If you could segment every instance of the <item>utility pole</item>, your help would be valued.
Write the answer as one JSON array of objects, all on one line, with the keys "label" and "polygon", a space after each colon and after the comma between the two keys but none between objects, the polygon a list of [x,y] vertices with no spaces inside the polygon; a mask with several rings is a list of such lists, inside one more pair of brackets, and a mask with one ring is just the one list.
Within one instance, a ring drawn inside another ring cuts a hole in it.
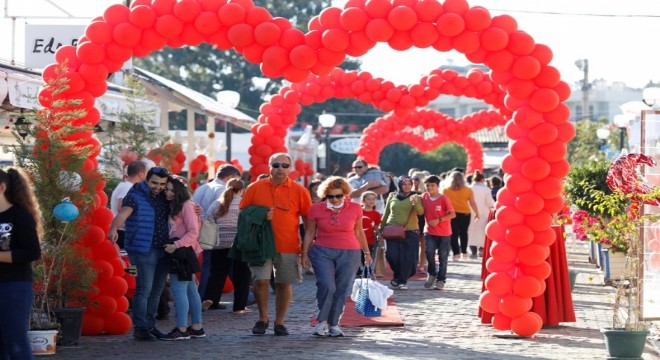
[{"label": "utility pole", "polygon": [[575,64],[578,68],[583,71],[583,77],[581,86],[582,96],[582,114],[581,118],[591,120],[591,115],[589,109],[589,93],[592,86],[589,82],[588,71],[589,73],[589,63],[588,59],[580,59],[575,62]]}]

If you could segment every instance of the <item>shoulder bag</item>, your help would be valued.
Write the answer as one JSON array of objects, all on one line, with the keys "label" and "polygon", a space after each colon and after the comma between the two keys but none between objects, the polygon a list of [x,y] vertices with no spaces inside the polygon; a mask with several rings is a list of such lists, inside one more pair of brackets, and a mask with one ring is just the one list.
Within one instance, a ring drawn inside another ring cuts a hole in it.
[{"label": "shoulder bag", "polygon": [[210,250],[214,248],[217,242],[218,238],[218,231],[217,226],[214,218],[208,218],[203,221],[200,230],[200,234],[198,240],[200,247],[204,250]]}]

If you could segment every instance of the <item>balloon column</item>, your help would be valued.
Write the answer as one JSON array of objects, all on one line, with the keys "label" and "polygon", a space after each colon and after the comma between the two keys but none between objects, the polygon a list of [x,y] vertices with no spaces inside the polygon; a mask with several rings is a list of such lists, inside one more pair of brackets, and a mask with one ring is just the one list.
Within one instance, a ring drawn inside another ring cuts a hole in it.
[{"label": "balloon column", "polygon": [[207,158],[204,154],[200,154],[188,164],[191,189],[194,191],[199,185],[199,177],[201,173],[203,178],[200,180],[206,181],[209,168],[207,162]]},{"label": "balloon column", "polygon": [[[264,8],[255,6],[251,0],[135,0],[130,6],[112,5],[89,25],[76,47],[65,46],[57,50],[55,59],[58,64],[67,64],[69,70],[61,75],[69,80],[69,90],[55,96],[48,86],[40,92],[40,103],[50,109],[52,96],[84,99],[79,107],[87,111],[85,118],[74,122],[95,125],[101,116],[93,106],[94,98],[105,93],[107,75],[118,70],[132,56],[145,56],[166,46],[198,45],[204,42],[223,50],[234,49],[252,63],[259,64],[264,75],[273,78],[282,76],[293,83],[305,80],[310,74],[327,75],[348,56],[360,57],[380,42],[401,51],[414,47],[444,51],[457,50],[474,63],[483,63],[491,69],[492,91],[505,90],[504,105],[514,116],[506,125],[507,135],[512,139],[511,152],[503,163],[507,184],[500,194],[501,215],[488,226],[489,234],[499,249],[492,254],[500,267],[494,272],[481,303],[495,312],[497,329],[510,329],[520,335],[532,335],[540,329],[540,323],[528,309],[530,292],[517,291],[524,285],[539,285],[547,274],[533,271],[547,250],[551,214],[561,209],[561,179],[568,173],[568,164],[564,159],[567,143],[574,135],[573,126],[568,122],[570,111],[563,103],[570,95],[570,89],[550,63],[553,54],[547,46],[535,43],[531,36],[518,28],[516,21],[509,15],[492,16],[484,7],[472,7],[464,0],[349,0],[343,8],[329,7],[311,20],[307,34],[295,28],[286,19],[274,17]],[[286,150],[282,138],[300,110],[300,105],[287,104],[276,111],[261,113],[272,118],[267,122],[261,122],[253,128],[254,138],[250,152],[253,175],[263,173],[267,164],[263,161],[274,152]],[[392,88],[389,107],[403,102],[398,114],[412,104],[423,103],[427,96],[418,89],[405,94]],[[89,132],[81,135],[81,141],[99,147]],[[54,64],[44,70],[45,80],[55,77]],[[281,98],[297,95],[290,88]],[[508,293],[505,286],[495,288],[495,284],[512,284]],[[91,170],[99,165],[91,159]]]},{"label": "balloon column", "polygon": [[170,144],[166,144],[159,148],[153,149],[148,152],[147,157],[151,160],[158,166],[166,168],[173,174],[178,174],[182,171],[186,158],[185,154],[182,149],[181,145],[176,143],[172,143]]}]

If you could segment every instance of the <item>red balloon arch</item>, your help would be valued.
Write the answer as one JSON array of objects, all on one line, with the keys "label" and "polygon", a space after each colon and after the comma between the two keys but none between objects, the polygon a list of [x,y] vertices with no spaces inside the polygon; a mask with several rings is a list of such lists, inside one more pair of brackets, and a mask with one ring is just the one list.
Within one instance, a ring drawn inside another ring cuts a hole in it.
[{"label": "red balloon arch", "polygon": [[[414,111],[402,118],[392,114],[379,118],[365,130],[356,154],[369,163],[378,163],[379,155],[386,146],[396,143],[405,143],[411,145],[421,152],[430,151],[448,142],[454,142],[463,147],[466,151],[468,159],[466,169],[468,173],[483,169],[483,150],[480,143],[466,133],[454,134],[450,136],[446,134],[446,129],[464,121],[468,122],[475,116],[467,116],[457,121],[447,115],[431,110],[422,109]],[[503,121],[498,113],[483,111],[483,114],[495,114],[497,118],[492,121]],[[434,130],[433,134],[428,134],[428,130]]]},{"label": "red balloon arch", "polygon": [[[83,99],[79,109],[87,111],[86,117],[74,121],[75,125],[97,125],[101,114],[94,107],[94,99],[105,93],[107,75],[118,70],[132,56],[142,57],[165,47],[195,46],[205,42],[223,50],[233,49],[244,55],[248,61],[259,64],[264,75],[273,78],[282,76],[293,83],[305,81],[311,73],[321,76],[329,75],[348,55],[358,57],[365,54],[379,42],[387,42],[391,48],[402,51],[413,47],[462,52],[473,63],[484,64],[490,68],[490,83],[484,80],[466,85],[474,95],[487,94],[483,100],[495,102],[495,93],[501,89],[497,101],[503,95],[502,115],[513,118],[506,125],[507,136],[513,141],[502,165],[506,174],[506,185],[498,199],[500,206],[495,220],[488,225],[487,232],[494,241],[492,259],[494,271],[479,302],[485,310],[495,314],[493,325],[498,329],[510,329],[518,335],[531,336],[541,328],[541,317],[530,311],[532,293],[515,292],[523,282],[538,290],[548,273],[535,270],[543,261],[548,250],[550,223],[546,220],[562,208],[561,184],[570,167],[565,159],[566,145],[574,136],[574,128],[569,122],[569,108],[562,103],[570,96],[570,89],[550,62],[553,54],[547,46],[535,43],[532,37],[518,28],[516,21],[509,15],[491,16],[487,9],[478,6],[472,7],[464,0],[349,0],[343,8],[328,7],[311,20],[307,34],[294,28],[287,19],[272,16],[265,8],[255,6],[251,0],[135,0],[130,7],[113,5],[90,23],[76,47],[64,46],[57,51],[54,64],[43,70],[46,83],[65,78],[69,88],[56,95],[49,84],[40,92],[39,102],[52,110],[52,101],[60,99]],[[262,112],[266,117],[254,130],[251,164],[256,171],[262,171],[267,158],[273,153],[286,150],[282,138],[300,110],[300,105],[283,104],[273,113]],[[130,322],[122,311],[124,302],[115,296],[115,308],[106,297],[98,299],[97,311],[104,310],[103,314],[88,313],[85,319],[87,333],[129,331]],[[377,105],[401,115],[433,99],[421,84],[403,89],[392,86],[385,93],[370,95]],[[120,293],[126,283],[117,265],[111,276],[99,284],[102,289],[107,287],[110,296]],[[356,74],[341,77],[343,84],[359,89],[361,79],[366,89],[368,84]],[[85,131],[76,141],[82,145],[101,145]],[[103,227],[104,217],[89,216],[89,223]],[[60,75],[55,68],[65,63],[69,71]],[[290,86],[280,97],[297,96]],[[93,254],[100,253],[103,243],[91,248]],[[91,158],[92,169],[98,167],[96,160]],[[107,276],[108,267],[99,265]]]}]

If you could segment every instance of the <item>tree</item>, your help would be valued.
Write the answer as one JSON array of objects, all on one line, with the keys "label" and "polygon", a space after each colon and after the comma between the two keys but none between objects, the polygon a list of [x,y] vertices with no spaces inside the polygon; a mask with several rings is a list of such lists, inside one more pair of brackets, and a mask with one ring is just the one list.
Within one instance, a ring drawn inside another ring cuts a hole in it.
[{"label": "tree", "polygon": [[[604,154],[598,150],[602,147],[602,140],[598,139],[596,133],[598,129],[604,127],[608,122],[606,118],[602,118],[597,121],[582,120],[575,123],[576,135],[572,142],[568,142],[568,150],[567,157],[572,166],[576,166],[587,165],[591,160],[595,159],[604,160]],[[613,139],[608,139],[607,144]]]},{"label": "tree", "polygon": [[427,170],[434,174],[439,174],[450,170],[455,167],[465,167],[467,160],[467,156],[464,150],[459,146],[453,143],[447,144],[427,153],[420,153],[409,145],[398,143],[386,147],[381,153],[379,164],[383,170],[392,172],[395,174],[407,174],[410,167],[416,167],[423,170]]}]

